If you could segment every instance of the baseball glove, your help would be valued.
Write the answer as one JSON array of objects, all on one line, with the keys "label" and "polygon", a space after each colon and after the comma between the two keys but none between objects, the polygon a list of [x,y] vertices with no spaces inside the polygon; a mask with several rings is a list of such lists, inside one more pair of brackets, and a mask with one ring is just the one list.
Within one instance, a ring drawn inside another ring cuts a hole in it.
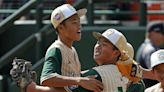
[{"label": "baseball glove", "polygon": [[122,62],[117,62],[117,64],[118,68],[122,75],[126,77],[132,82],[137,82],[141,80],[143,74],[143,70],[133,59],[129,59],[129,60]]},{"label": "baseball glove", "polygon": [[17,84],[17,86],[21,88],[21,90],[24,90],[25,91],[27,86],[33,81],[31,80],[35,80],[36,78],[36,72],[31,70],[32,66],[31,62],[27,61],[23,59],[14,59],[12,64],[13,66],[11,70],[10,69],[10,74],[12,78]]}]

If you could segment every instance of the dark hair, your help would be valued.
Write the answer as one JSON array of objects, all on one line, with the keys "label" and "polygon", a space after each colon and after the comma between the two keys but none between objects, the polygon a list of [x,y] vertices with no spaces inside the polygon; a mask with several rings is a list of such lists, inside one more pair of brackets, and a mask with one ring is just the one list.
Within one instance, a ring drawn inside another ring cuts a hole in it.
[{"label": "dark hair", "polygon": [[164,22],[162,21],[154,21],[150,23],[149,23],[147,27],[147,31],[150,32],[158,32],[164,35]]},{"label": "dark hair", "polygon": [[113,46],[113,50],[118,50],[120,53],[120,54],[117,58],[117,62],[118,61],[121,55],[121,52],[120,51],[114,44]]},{"label": "dark hair", "polygon": [[[60,24],[61,25],[65,25],[65,21],[68,19],[63,20]],[[57,34],[59,33],[58,27],[55,29]]]}]

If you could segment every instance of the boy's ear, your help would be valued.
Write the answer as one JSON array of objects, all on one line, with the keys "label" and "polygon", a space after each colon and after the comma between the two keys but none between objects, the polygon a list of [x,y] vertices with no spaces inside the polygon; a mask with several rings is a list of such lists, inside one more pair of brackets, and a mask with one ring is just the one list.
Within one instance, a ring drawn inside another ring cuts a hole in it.
[{"label": "boy's ear", "polygon": [[62,29],[62,25],[60,24],[59,23],[58,30],[61,30]]},{"label": "boy's ear", "polygon": [[115,54],[118,56],[122,55],[121,54],[119,50],[115,50]]}]

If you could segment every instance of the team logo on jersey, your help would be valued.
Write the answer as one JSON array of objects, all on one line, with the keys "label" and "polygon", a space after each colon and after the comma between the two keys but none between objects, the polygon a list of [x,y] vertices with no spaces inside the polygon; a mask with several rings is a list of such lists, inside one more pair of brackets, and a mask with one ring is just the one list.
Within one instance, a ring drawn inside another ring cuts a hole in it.
[{"label": "team logo on jersey", "polygon": [[70,86],[67,87],[71,90],[75,90],[74,89],[78,88],[78,85],[72,85]]}]

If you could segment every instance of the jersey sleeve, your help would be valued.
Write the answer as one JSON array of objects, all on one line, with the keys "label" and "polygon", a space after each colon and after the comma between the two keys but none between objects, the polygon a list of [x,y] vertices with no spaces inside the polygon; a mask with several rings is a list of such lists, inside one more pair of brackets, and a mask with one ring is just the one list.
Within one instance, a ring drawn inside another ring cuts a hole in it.
[{"label": "jersey sleeve", "polygon": [[132,84],[129,86],[126,92],[144,92],[144,90],[145,88],[143,83],[139,82],[138,83]]},{"label": "jersey sleeve", "polygon": [[43,81],[55,76],[59,74],[61,74],[61,65],[62,59],[60,49],[57,48],[53,48],[51,49],[46,53],[45,60],[42,71],[41,76],[41,81],[40,79],[41,83],[41,85]]},{"label": "jersey sleeve", "polygon": [[[89,69],[88,71],[83,74],[82,73],[82,77],[85,77],[93,75],[97,75],[96,79],[100,81],[102,81],[101,77],[96,70],[92,69]],[[82,88],[84,87],[78,86],[77,88],[72,90],[72,92],[92,92],[92,91]]]}]

